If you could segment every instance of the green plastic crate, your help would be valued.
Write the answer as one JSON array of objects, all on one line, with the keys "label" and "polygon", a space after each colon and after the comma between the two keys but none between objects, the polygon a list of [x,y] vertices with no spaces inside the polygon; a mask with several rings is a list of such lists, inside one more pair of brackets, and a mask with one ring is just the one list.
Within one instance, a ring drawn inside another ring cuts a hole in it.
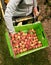
[{"label": "green plastic crate", "polygon": [[10,39],[7,31],[5,34],[8,46],[10,53],[10,55],[14,58],[18,58],[22,56],[26,55],[39,50],[44,48],[48,47],[48,41],[44,32],[42,25],[40,21],[37,22],[32,24],[28,24],[20,26],[14,26],[16,32],[20,31],[24,31],[24,32],[28,31],[28,30],[33,28],[34,29],[35,29],[38,39],[42,42],[42,47],[35,49],[30,50],[16,55],[15,57],[14,55],[14,51],[13,53],[12,47],[10,41]]}]

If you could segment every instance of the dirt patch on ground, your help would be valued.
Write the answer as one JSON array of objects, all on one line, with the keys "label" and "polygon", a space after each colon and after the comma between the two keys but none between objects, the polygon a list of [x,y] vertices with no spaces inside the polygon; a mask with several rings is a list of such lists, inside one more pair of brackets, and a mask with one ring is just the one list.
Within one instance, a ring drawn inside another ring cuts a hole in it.
[{"label": "dirt patch on ground", "polygon": [[40,22],[41,21],[45,32],[48,40],[49,46],[46,50],[48,53],[48,58],[51,64],[51,8],[47,2],[45,5],[45,0],[39,1],[41,0],[38,0],[38,4],[41,11],[41,13],[39,17]]},{"label": "dirt patch on ground", "polygon": [[48,58],[51,64],[51,19],[47,20],[46,18],[42,24],[44,28],[44,30],[46,34],[48,40],[49,46],[46,50],[47,50],[48,54]]}]

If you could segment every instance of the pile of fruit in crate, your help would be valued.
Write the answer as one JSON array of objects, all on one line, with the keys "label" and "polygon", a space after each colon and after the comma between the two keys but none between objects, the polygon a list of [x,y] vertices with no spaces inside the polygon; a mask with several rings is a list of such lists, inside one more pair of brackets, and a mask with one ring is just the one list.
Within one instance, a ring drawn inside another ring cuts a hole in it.
[{"label": "pile of fruit in crate", "polygon": [[11,36],[11,44],[15,55],[29,50],[37,48],[42,46],[42,44],[40,40],[39,42],[37,35],[36,36],[36,31],[33,29],[31,29],[26,33],[22,31],[19,32],[15,34],[14,35],[13,39]]}]

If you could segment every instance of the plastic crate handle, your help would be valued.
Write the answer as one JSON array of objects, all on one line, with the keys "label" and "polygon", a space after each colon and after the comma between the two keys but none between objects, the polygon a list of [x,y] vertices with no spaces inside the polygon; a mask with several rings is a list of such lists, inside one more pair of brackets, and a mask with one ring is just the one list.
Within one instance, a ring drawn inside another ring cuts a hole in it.
[{"label": "plastic crate handle", "polygon": [[42,34],[45,39],[45,37],[44,32],[42,30]]}]

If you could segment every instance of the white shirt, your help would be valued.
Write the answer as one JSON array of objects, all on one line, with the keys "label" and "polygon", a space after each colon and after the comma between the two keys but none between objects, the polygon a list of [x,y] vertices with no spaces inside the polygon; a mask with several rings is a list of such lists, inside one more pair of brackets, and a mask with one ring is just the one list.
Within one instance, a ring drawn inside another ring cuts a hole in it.
[{"label": "white shirt", "polygon": [[[37,3],[36,0],[34,0],[34,4],[33,5],[33,0],[10,0],[8,4],[7,5],[5,12],[4,18],[5,18],[6,25],[9,31],[11,32],[12,31],[13,32],[14,31],[12,19],[12,16],[25,16],[29,15],[32,11],[33,6],[36,7],[37,7]],[[21,1],[22,1],[22,2],[21,3]]]}]

